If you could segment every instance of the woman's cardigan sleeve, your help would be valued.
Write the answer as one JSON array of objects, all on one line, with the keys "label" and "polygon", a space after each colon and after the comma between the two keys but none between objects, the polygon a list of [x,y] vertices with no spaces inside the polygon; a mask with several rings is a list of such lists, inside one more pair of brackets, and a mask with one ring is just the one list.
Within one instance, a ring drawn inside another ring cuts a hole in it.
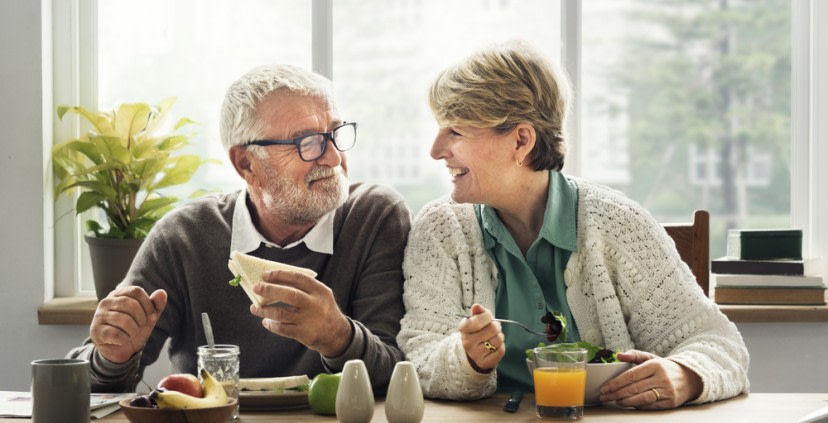
[{"label": "woman's cardigan sleeve", "polygon": [[496,372],[482,374],[472,368],[463,348],[457,327],[459,323],[458,313],[467,314],[474,303],[478,303],[490,309],[494,307],[494,291],[495,269],[484,250],[472,207],[468,205],[459,205],[448,200],[439,200],[424,207],[415,220],[406,248],[403,269],[405,280],[403,297],[406,310],[397,339],[399,346],[418,371],[423,391],[426,397],[457,400],[472,400],[491,395],[496,389]]}]

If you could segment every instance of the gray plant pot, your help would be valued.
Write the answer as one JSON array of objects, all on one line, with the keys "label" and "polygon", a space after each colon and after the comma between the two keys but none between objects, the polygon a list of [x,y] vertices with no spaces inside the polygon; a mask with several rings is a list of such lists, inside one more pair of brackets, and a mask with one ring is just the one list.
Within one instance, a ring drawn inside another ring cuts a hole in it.
[{"label": "gray plant pot", "polygon": [[138,250],[144,240],[129,239],[121,240],[84,236],[89,247],[96,293],[99,300],[107,296],[125,277]]}]

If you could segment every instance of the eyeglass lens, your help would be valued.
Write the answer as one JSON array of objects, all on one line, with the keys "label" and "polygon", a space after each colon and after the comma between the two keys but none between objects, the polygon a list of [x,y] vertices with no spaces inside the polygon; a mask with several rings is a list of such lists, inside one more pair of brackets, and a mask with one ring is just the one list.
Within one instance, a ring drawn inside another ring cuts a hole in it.
[{"label": "eyeglass lens", "polygon": [[[323,155],[327,145],[329,134],[313,134],[302,139],[299,145],[300,154],[303,160],[308,161],[312,161],[317,159]],[[355,125],[351,124],[346,124],[339,127],[334,130],[332,140],[336,149],[340,151],[346,151],[353,147],[355,143],[356,134]]]}]

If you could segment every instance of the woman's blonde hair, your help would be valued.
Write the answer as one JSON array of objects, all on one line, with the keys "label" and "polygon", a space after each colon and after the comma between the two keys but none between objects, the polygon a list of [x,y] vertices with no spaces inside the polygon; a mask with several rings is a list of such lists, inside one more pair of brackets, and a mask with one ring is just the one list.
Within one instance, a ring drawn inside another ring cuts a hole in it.
[{"label": "woman's blonde hair", "polygon": [[528,44],[519,40],[481,50],[457,65],[441,72],[431,86],[429,97],[429,104],[436,119],[441,127],[454,126],[470,126],[478,128],[491,128],[500,133],[509,133],[518,123],[525,122],[534,126],[537,136],[535,146],[526,159],[534,170],[563,169],[565,154],[565,123],[570,94],[569,82],[564,73]]}]

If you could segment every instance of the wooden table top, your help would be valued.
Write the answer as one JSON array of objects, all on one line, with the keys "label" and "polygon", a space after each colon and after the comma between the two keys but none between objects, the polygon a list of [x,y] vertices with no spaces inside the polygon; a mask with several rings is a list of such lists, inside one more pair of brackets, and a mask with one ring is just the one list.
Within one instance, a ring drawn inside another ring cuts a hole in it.
[{"label": "wooden table top", "polygon": [[[712,423],[717,422],[794,422],[814,411],[828,406],[828,393],[821,394],[807,393],[798,394],[754,393],[715,403],[696,406],[686,406],[678,409],[665,411],[641,411],[610,406],[585,408],[583,421],[595,422],[669,422],[673,423],[700,422]],[[534,398],[530,393],[525,396],[517,413],[505,413],[502,408],[508,396],[504,394],[498,394],[480,401],[461,402],[426,400],[423,422],[450,422],[454,423],[469,422],[482,423],[505,422],[537,422],[534,411]],[[317,416],[309,409],[286,411],[254,412],[242,412],[239,422],[332,422],[337,420],[332,416]],[[372,422],[387,422],[384,412],[383,401],[378,399]],[[112,423],[127,423],[126,417],[119,411],[97,421]],[[9,418],[0,418],[0,422],[19,423],[31,421],[29,419]]]}]

